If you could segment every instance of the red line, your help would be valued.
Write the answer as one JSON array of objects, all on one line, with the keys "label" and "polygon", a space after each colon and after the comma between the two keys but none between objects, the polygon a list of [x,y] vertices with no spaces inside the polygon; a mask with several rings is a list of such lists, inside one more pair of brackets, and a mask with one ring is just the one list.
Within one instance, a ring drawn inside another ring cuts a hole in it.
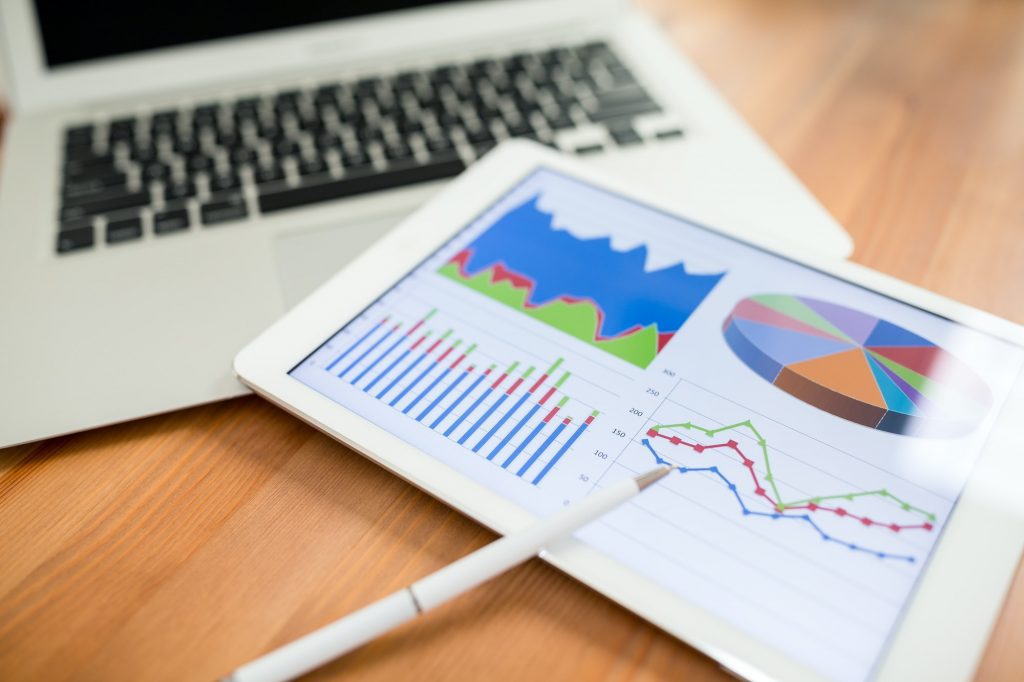
[{"label": "red line", "polygon": [[486,376],[490,374],[492,370],[491,368],[488,368],[484,371],[483,375]]},{"label": "red line", "polygon": [[419,338],[411,347],[410,350],[414,350],[415,349],[428,337],[425,333],[424,335]]},{"label": "red line", "polygon": [[556,407],[552,408],[542,421],[547,424],[556,414],[559,410],[559,406],[554,406]]},{"label": "red line", "polygon": [[521,377],[515,381],[506,391],[507,394],[510,395],[522,384],[523,380]]},{"label": "red line", "polygon": [[555,387],[551,387],[546,393],[540,400],[538,404],[543,406],[547,400],[555,393],[556,389]]},{"label": "red line", "polygon": [[532,386],[528,392],[532,394],[541,386],[548,377],[548,375],[544,373]]},{"label": "red line", "polygon": [[568,425],[571,421],[571,417],[565,417],[562,422],[564,425]]},{"label": "red line", "polygon": [[[465,359],[466,355],[467,354],[463,353],[452,363],[451,368],[452,369],[453,369],[459,365],[463,359]],[[472,371],[472,367],[471,366],[468,371]]]},{"label": "red line", "polygon": [[585,419],[584,424],[587,425],[591,424],[594,420],[595,419],[593,415],[590,415]]},{"label": "red line", "polygon": [[475,367],[476,366],[471,364],[467,369],[466,371],[467,373],[471,373],[474,371]]},{"label": "red line", "polygon": [[425,354],[429,354],[441,343],[443,339],[439,338],[425,351]]},{"label": "red line", "polygon": [[666,440],[673,445],[681,445],[689,448],[698,454],[708,450],[727,448],[733,450],[741,459],[741,463],[748,469],[754,486],[754,493],[771,504],[775,512],[782,513],[792,510],[800,510],[829,512],[841,517],[846,517],[857,521],[866,526],[879,526],[888,528],[894,532],[910,529],[922,529],[928,531],[933,530],[933,524],[926,522],[919,524],[907,524],[887,523],[874,520],[868,517],[852,513],[841,507],[831,507],[814,503],[797,506],[782,506],[769,495],[767,491],[761,484],[758,476],[754,468],[754,460],[747,457],[740,449],[736,441],[730,440],[726,442],[706,445],[688,442],[677,436],[664,435],[653,429],[648,429],[647,437],[661,438]]},{"label": "red line", "polygon": [[507,373],[502,373],[498,378],[492,385],[491,388],[494,389],[498,387],[503,381],[507,376]]}]

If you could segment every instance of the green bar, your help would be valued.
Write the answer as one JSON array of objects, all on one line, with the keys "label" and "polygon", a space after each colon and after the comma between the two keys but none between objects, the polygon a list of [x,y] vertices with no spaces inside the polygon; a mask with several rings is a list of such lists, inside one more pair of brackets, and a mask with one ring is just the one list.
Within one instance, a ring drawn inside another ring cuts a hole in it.
[{"label": "green bar", "polygon": [[564,359],[562,358],[558,358],[545,372],[546,375],[550,375],[554,373],[554,372],[562,363]]},{"label": "green bar", "polygon": [[531,375],[534,370],[534,366],[530,366],[524,373],[523,372],[522,379],[526,379]]},{"label": "green bar", "polygon": [[518,367],[520,363],[516,361],[509,366],[505,372],[507,374],[512,372]]},{"label": "green bar", "polygon": [[566,404],[568,402],[569,398],[568,396],[564,396],[557,405],[558,408],[560,408]]},{"label": "green bar", "polygon": [[565,372],[560,379],[556,382],[555,387],[556,388],[560,388],[565,381],[570,377],[570,373],[569,372]]}]

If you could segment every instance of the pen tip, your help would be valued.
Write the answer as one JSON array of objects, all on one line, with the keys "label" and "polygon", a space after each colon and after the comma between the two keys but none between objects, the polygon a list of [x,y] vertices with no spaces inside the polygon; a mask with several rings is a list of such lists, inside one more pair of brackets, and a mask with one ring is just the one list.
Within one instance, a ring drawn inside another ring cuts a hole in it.
[{"label": "pen tip", "polygon": [[672,467],[668,465],[660,465],[660,466],[636,477],[635,479],[639,490],[643,490],[658,481],[672,471]]}]

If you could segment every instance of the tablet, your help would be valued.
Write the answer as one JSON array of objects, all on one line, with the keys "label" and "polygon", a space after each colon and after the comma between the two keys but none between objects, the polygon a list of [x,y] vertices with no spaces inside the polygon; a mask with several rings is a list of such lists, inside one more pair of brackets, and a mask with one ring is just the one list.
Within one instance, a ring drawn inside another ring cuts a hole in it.
[{"label": "tablet", "polygon": [[688,221],[681,210],[530,143],[510,143],[493,152],[244,349],[236,359],[236,373],[252,389],[499,533],[514,530],[609,483],[668,461],[676,470],[662,482],[543,554],[543,558],[750,679],[967,679],[975,668],[1024,543],[1019,491],[1022,444],[1022,328],[849,263],[815,260],[796,245],[759,243]]}]

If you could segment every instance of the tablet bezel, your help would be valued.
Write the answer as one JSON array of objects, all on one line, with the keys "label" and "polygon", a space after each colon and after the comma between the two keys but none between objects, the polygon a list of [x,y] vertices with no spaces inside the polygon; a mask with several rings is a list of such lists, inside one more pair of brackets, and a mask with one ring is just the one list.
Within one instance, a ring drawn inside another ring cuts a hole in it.
[{"label": "tablet bezel", "polygon": [[[251,389],[456,509],[502,534],[524,526],[534,519],[528,512],[288,375],[289,371],[532,171],[541,166],[573,176],[658,209],[684,216],[684,212],[619,180],[612,181],[566,157],[535,144],[519,141],[504,143],[249,344],[235,359],[235,372]],[[1024,545],[1024,514],[1008,481],[1024,478],[1024,463],[1012,454],[1024,452],[1024,437],[1013,430],[1013,415],[1024,415],[1024,384],[1018,376],[967,485],[877,667],[875,680],[970,676],[977,664]],[[717,617],[628,570],[618,562],[571,538],[545,552],[542,558],[749,679],[824,679],[818,674]],[[827,260],[793,244],[765,243],[754,236],[706,228],[1024,347],[1024,328],[853,263]]]}]

